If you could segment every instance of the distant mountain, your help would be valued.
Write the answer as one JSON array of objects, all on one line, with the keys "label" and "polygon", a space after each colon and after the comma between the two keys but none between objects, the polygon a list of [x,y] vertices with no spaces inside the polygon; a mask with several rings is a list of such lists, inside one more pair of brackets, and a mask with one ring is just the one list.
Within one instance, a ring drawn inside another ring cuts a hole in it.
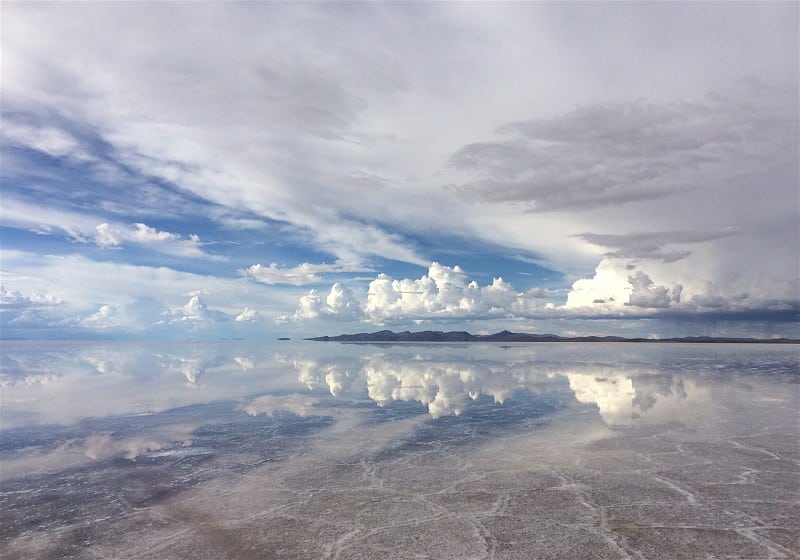
[{"label": "distant mountain", "polygon": [[397,332],[386,330],[369,333],[343,334],[336,336],[327,336],[307,338],[306,340],[328,342],[637,342],[660,343],[759,343],[782,344],[798,344],[800,340],[782,338],[772,339],[697,337],[667,338],[663,339],[637,338],[629,338],[609,336],[563,337],[551,334],[538,334],[516,333],[505,330],[494,334],[486,335],[475,335],[465,331],[455,331],[445,332],[441,331]]}]

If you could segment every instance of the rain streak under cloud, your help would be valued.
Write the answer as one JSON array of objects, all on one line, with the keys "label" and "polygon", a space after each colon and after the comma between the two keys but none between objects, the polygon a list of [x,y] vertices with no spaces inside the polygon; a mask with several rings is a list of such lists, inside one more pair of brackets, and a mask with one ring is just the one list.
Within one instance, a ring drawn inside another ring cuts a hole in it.
[{"label": "rain streak under cloud", "polygon": [[4,4],[2,23],[2,284],[0,310],[4,338],[95,336],[215,337],[308,336],[391,327],[599,334],[797,336],[800,289],[798,202],[798,5],[791,3],[570,4],[543,3],[299,4]]}]

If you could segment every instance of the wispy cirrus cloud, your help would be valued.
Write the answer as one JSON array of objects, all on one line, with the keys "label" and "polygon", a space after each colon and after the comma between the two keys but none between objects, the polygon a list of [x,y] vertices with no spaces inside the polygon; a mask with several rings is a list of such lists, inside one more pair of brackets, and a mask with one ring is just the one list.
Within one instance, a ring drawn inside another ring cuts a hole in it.
[{"label": "wispy cirrus cloud", "polygon": [[276,263],[270,263],[267,267],[257,263],[239,271],[240,274],[261,283],[268,284],[287,284],[297,286],[321,283],[323,279],[322,274],[329,274],[363,272],[372,272],[371,268],[340,263],[328,264],[314,264],[305,262],[294,267],[281,267]]},{"label": "wispy cirrus cloud", "polygon": [[33,125],[4,117],[4,125],[1,133],[3,142],[7,145],[32,149],[55,158],[65,157],[72,160],[84,162],[97,160],[86,147],[75,137],[67,131],[54,125]]},{"label": "wispy cirrus cloud", "polygon": [[51,235],[59,231],[72,241],[80,243],[92,243],[104,248],[112,248],[133,244],[155,252],[187,258],[199,258],[220,261],[226,260],[224,256],[211,254],[203,250],[203,244],[198,235],[192,234],[185,236],[176,233],[158,230],[143,223],[126,224],[103,221],[100,217],[29,203],[6,195],[3,199],[3,225],[17,227],[45,235]]}]

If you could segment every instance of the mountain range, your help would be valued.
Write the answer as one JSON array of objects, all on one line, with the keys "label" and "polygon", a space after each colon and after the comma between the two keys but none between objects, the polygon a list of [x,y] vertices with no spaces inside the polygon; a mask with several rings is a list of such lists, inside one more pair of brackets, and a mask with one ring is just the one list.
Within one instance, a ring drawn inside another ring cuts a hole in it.
[{"label": "mountain range", "polygon": [[497,333],[485,335],[477,335],[464,331],[424,331],[414,332],[408,331],[394,332],[389,329],[370,333],[343,334],[336,336],[325,336],[308,338],[304,340],[330,342],[637,342],[660,343],[770,343],[775,344],[800,343],[800,340],[783,338],[767,339],[717,337],[702,336],[657,339],[647,338],[627,338],[615,336],[596,336],[564,337],[552,334],[542,334],[516,333],[505,330]]}]

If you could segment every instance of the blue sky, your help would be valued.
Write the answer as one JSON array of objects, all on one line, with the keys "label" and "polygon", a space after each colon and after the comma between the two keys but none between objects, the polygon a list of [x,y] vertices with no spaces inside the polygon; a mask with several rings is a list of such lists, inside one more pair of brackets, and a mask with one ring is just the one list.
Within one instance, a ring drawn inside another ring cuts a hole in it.
[{"label": "blue sky", "polygon": [[0,264],[0,325],[5,338],[186,338],[304,336],[383,329],[509,330],[565,334],[797,336],[800,305],[798,227],[798,7],[796,3],[132,3],[6,3],[2,5]]}]

